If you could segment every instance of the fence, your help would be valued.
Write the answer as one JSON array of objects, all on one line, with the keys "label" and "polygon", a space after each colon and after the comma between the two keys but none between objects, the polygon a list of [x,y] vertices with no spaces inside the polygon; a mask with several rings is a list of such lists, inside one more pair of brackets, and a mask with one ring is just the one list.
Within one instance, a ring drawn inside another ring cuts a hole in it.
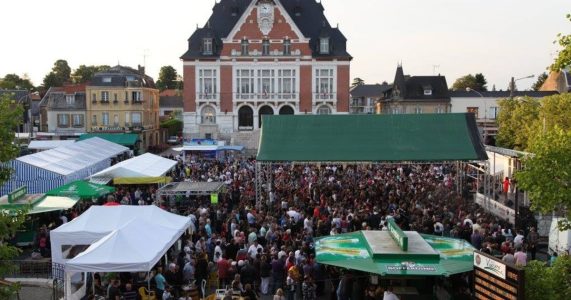
[{"label": "fence", "polygon": [[64,266],[59,264],[52,264],[51,260],[12,260],[10,261],[0,261],[0,265],[7,267],[4,277],[9,278],[26,278],[49,279],[53,279],[52,286],[52,300],[64,299],[64,288],[65,284],[64,279]]}]

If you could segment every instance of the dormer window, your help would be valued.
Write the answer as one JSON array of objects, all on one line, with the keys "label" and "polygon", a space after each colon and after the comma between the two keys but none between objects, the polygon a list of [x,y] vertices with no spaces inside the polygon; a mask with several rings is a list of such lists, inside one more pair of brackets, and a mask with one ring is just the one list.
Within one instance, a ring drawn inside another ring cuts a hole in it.
[{"label": "dormer window", "polygon": [[213,53],[213,42],[212,38],[204,38],[203,41],[203,54],[206,55],[212,55]]},{"label": "dormer window", "polygon": [[103,77],[102,80],[103,83],[110,83],[112,82],[112,78],[110,77]]},{"label": "dormer window", "polygon": [[330,49],[329,44],[329,38],[323,37],[325,38],[320,38],[320,45],[319,50],[320,54],[329,54]]},{"label": "dormer window", "polygon": [[284,48],[283,50],[283,54],[286,55],[291,55],[291,41],[289,39],[285,39],[283,43]]},{"label": "dormer window", "polygon": [[241,54],[242,56],[246,56],[249,55],[249,43],[247,39],[243,39],[241,43]]},{"label": "dormer window", "polygon": [[270,41],[268,39],[264,39],[262,43],[262,55],[266,56],[270,54]]},{"label": "dormer window", "polygon": [[70,106],[74,105],[75,101],[75,95],[71,94],[65,96],[66,102],[67,105]]},{"label": "dormer window", "polygon": [[427,96],[431,96],[432,94],[432,87],[429,85],[425,85],[427,86],[423,86],[424,95]]}]

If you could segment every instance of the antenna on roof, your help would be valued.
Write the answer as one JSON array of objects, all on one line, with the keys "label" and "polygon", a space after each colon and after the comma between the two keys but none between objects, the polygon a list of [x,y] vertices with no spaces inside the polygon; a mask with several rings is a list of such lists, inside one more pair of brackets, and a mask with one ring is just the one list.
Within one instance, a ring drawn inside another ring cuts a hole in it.
[{"label": "antenna on roof", "polygon": [[433,75],[436,75],[437,68],[438,70],[440,67],[440,65],[432,65],[433,69]]},{"label": "antenna on roof", "polygon": [[144,49],[143,52],[143,67],[146,68],[146,59],[148,55],[149,49]]}]

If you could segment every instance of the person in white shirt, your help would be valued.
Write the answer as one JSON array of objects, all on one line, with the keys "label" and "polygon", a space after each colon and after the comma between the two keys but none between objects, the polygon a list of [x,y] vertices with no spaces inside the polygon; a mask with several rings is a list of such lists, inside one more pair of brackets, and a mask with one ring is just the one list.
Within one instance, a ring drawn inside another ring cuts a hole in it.
[{"label": "person in white shirt", "polygon": [[399,300],[398,296],[392,292],[393,290],[393,288],[392,287],[388,287],[386,291],[384,293],[383,300]]},{"label": "person in white shirt", "polygon": [[263,251],[263,247],[260,245],[259,244],[257,240],[249,247],[248,252],[248,253],[252,259],[255,259],[257,255],[259,250]]},{"label": "person in white shirt", "polygon": [[313,223],[312,218],[308,215],[304,220],[304,230],[305,230],[309,233],[313,233]]},{"label": "person in white shirt", "polygon": [[514,246],[516,249],[523,246],[523,240],[524,238],[522,230],[518,231],[516,237],[514,239]]}]

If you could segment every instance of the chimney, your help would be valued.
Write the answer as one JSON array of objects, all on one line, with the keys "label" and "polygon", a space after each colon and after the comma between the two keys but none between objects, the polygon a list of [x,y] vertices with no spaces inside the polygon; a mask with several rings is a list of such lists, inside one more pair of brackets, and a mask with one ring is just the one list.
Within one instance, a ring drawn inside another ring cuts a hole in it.
[{"label": "chimney", "polygon": [[140,74],[145,75],[145,67],[140,65],[138,65],[138,69],[139,73],[142,73]]}]

